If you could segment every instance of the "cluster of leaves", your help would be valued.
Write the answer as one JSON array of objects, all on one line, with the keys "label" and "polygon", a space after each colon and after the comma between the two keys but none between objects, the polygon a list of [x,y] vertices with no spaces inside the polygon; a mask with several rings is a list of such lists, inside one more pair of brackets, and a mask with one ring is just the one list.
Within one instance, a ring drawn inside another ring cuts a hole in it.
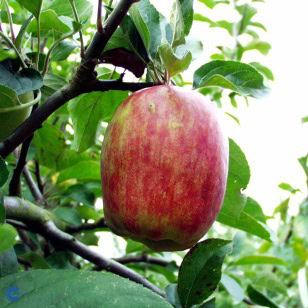
[{"label": "cluster of leaves", "polygon": [[[43,237],[36,233],[15,228],[6,219],[3,196],[0,196],[0,269],[1,284],[0,294],[6,294],[5,304],[12,301],[11,293],[5,293],[12,285],[19,290],[25,307],[43,302],[47,305],[45,293],[33,292],[43,286],[54,306],[56,299],[73,305],[87,300],[87,305],[101,304],[101,297],[106,306],[115,306],[118,300],[134,306],[177,307],[215,307],[223,307],[234,304],[253,303],[270,307],[278,307],[278,303],[296,307],[298,302],[294,295],[289,298],[285,280],[294,283],[297,273],[305,267],[307,246],[301,228],[305,228],[307,201],[301,207],[301,216],[290,218],[287,214],[287,200],[276,209],[274,214],[280,213],[283,224],[280,231],[278,245],[274,244],[275,235],[266,224],[267,219],[258,203],[243,193],[249,184],[250,170],[244,154],[236,143],[230,139],[230,162],[226,196],[217,221],[230,231],[225,238],[239,230],[233,240],[233,253],[231,241],[213,238],[201,242],[187,253],[163,254],[154,253],[140,243],[128,239],[122,262],[135,259],[126,266],[142,275],[159,288],[166,289],[167,302],[144,288],[113,274],[92,272],[93,266],[83,259],[52,245]],[[259,98],[267,94],[266,81],[274,79],[270,70],[256,62],[248,64],[239,62],[246,51],[256,49],[265,55],[271,46],[260,39],[255,27],[265,31],[264,25],[253,21],[253,17],[257,12],[252,2],[240,6],[235,0],[235,8],[239,15],[238,22],[214,21],[193,11],[193,0],[175,0],[170,18],[163,16],[149,0],[142,0],[132,6],[129,12],[108,42],[96,71],[99,80],[123,80],[120,67],[131,72],[142,81],[170,82],[180,86],[187,84],[181,74],[202,53],[203,43],[189,36],[193,22],[206,22],[211,27],[221,27],[234,37],[235,47],[218,47],[219,53],[212,55],[211,60],[196,70],[193,77],[193,88],[210,97],[221,108],[222,93],[228,93],[232,105],[236,107],[235,96],[240,95]],[[104,218],[103,210],[96,205],[102,196],[99,161],[104,131],[115,110],[130,95],[129,91],[112,90],[103,92],[91,92],[78,96],[52,114],[35,134],[27,155],[27,167],[38,185],[45,204],[41,205],[72,229],[77,230],[74,237],[86,245],[98,246],[100,231],[109,232],[107,228],[98,223]],[[1,26],[10,25],[10,19],[19,30],[16,39],[12,34],[10,41],[4,34],[0,52],[0,109],[19,106],[18,95],[40,89],[43,102],[71,80],[85,50],[84,43],[93,37],[95,26],[91,24],[92,4],[86,0],[10,1],[2,1]],[[5,162],[0,158],[0,186],[4,195],[8,195],[10,179],[16,165],[16,157],[10,154]],[[25,176],[21,183],[23,197],[31,202],[37,201]],[[212,10],[218,5],[230,5],[229,1],[199,0]],[[246,34],[253,39],[245,46],[240,45],[240,36]],[[112,1],[104,1],[107,15],[113,10]],[[208,237],[222,236],[213,228]],[[301,161],[307,173],[307,158]],[[82,228],[88,224],[97,225],[97,228]],[[82,271],[62,271],[76,268]],[[227,254],[225,269],[222,265]],[[281,185],[294,193],[289,186]],[[180,259],[180,265],[173,260]],[[26,66],[20,65],[22,59]]]}]

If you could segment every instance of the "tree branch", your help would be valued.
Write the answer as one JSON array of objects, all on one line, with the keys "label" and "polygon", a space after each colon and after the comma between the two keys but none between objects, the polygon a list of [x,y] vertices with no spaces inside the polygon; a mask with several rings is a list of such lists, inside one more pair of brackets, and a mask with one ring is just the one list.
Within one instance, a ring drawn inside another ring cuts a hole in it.
[{"label": "tree branch", "polygon": [[24,176],[28,186],[33,196],[37,202],[41,204],[46,205],[46,202],[38,186],[35,182],[31,174],[31,173],[27,167],[26,165],[23,171],[23,174]]},{"label": "tree branch", "polygon": [[21,190],[20,181],[21,175],[26,165],[27,161],[27,159],[26,161],[28,151],[34,135],[30,135],[25,141],[22,146],[19,157],[18,155],[18,151],[15,152],[16,156],[16,158],[18,161],[13,173],[9,186],[9,195],[12,196],[16,196],[21,197]]},{"label": "tree branch", "polygon": [[100,268],[119,275],[125,278],[127,278],[148,288],[163,297],[165,296],[163,292],[134,271],[115,261],[104,257],[92,250],[87,246],[80,242],[71,235],[61,231],[61,228],[66,229],[66,224],[61,221],[57,221],[58,226],[57,227],[54,221],[59,219],[53,216],[53,214],[29,202],[17,198],[5,197],[4,200],[4,205],[8,219],[13,219],[22,221],[24,223],[31,229],[33,228],[36,232],[42,235],[57,247],[69,250],[98,266]]},{"label": "tree branch", "polygon": [[157,258],[152,257],[145,255],[140,255],[138,256],[128,256],[120,258],[115,258],[114,260],[122,264],[135,263],[146,263],[158,265],[165,267],[169,265],[170,263],[171,262],[167,261]]},{"label": "tree branch", "polygon": [[73,226],[69,225],[66,229],[66,232],[71,233],[76,233],[88,230],[92,230],[100,228],[108,228],[108,227],[104,219],[103,218],[101,219],[95,223],[81,224],[83,225],[77,226]]},{"label": "tree branch", "polygon": [[[21,125],[7,138],[0,145],[0,155],[5,158],[19,145],[25,141],[29,136],[42,126],[42,124],[50,115],[67,102],[73,98],[81,94],[91,92],[93,86],[97,86],[97,91],[118,90],[128,90],[135,91],[135,84],[128,84],[126,87],[124,82],[121,87],[120,83],[116,81],[114,84],[110,83],[102,84],[101,82],[97,84],[94,70],[98,62],[98,60],[111,36],[120,24],[127,13],[132,4],[141,0],[120,0],[118,4],[109,16],[104,25],[102,34],[96,32],[93,39],[86,51],[85,56],[75,75],[69,83],[49,97],[39,108],[35,110],[25,122]],[[113,84],[115,88],[111,88]],[[102,90],[98,88],[104,88]]]}]

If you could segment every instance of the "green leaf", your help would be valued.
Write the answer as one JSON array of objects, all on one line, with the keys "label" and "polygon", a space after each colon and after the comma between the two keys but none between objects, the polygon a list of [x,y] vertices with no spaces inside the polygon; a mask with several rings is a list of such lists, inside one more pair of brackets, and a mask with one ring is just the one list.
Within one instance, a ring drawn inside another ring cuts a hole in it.
[{"label": "green leaf", "polygon": [[1,304],[5,307],[11,304],[10,299],[6,296],[8,289],[14,287],[14,295],[18,297],[18,306],[23,307],[38,307],[43,305],[46,307],[102,307],[106,308],[123,307],[135,307],[133,308],[155,307],[160,308],[172,306],[160,296],[146,288],[127,279],[125,279],[117,275],[105,272],[96,272],[72,270],[32,270],[34,271],[23,272],[4,277],[0,281],[0,290]]},{"label": "green leaf", "polygon": [[299,162],[304,170],[305,173],[307,178],[307,185],[308,183],[308,153],[307,155],[298,159]]},{"label": "green leaf", "polygon": [[174,53],[175,53],[175,55],[179,57],[183,57],[184,54],[189,51],[192,55],[192,60],[195,60],[201,57],[203,52],[203,45],[201,41],[192,37],[187,37],[186,39],[186,43],[182,45],[177,46]]},{"label": "green leaf", "polygon": [[72,225],[78,226],[81,225],[82,222],[80,217],[76,209],[75,208],[67,207],[58,207],[55,211],[56,216],[68,223]]},{"label": "green leaf", "polygon": [[235,7],[238,12],[242,15],[242,19],[239,24],[240,30],[238,34],[239,35],[245,32],[247,28],[247,27],[250,23],[252,18],[257,12],[256,8],[253,7],[247,4],[243,4],[245,5],[237,6]]},{"label": "green leaf", "polygon": [[40,11],[43,0],[17,0],[19,4],[20,4],[24,7],[30,12],[37,18],[40,13]]},{"label": "green leaf", "polygon": [[282,259],[277,257],[267,256],[245,256],[236,261],[232,264],[233,266],[244,265],[266,264],[276,265],[287,266],[287,263]]},{"label": "green leaf", "polygon": [[0,108],[14,107],[15,106],[20,105],[20,102],[17,95],[16,91],[8,87],[4,86],[0,84]]},{"label": "green leaf", "polygon": [[216,288],[221,278],[221,269],[225,256],[232,251],[232,242],[219,239],[209,239],[195,245],[186,255],[184,258],[179,271],[178,284],[178,294],[183,307],[190,307],[193,305],[200,304],[212,294]]},{"label": "green leaf", "polygon": [[95,180],[100,181],[100,166],[99,162],[91,161],[83,161],[71,167],[64,170],[60,172],[57,182],[60,183],[69,179],[86,180]]},{"label": "green leaf", "polygon": [[264,272],[258,273],[253,282],[254,285],[258,287],[265,288],[272,291],[283,294],[283,295],[287,295],[287,288],[285,285],[279,278],[276,274],[268,271]]},{"label": "green leaf", "polygon": [[259,237],[263,239],[271,242],[276,240],[276,235],[264,224],[243,211],[242,210],[239,217],[233,217],[229,215],[226,215],[223,213],[221,211],[216,220],[221,223],[232,227],[246,232]]},{"label": "green leaf", "polygon": [[254,67],[264,76],[269,80],[274,81],[274,76],[271,70],[268,68],[264,66],[257,62],[253,62],[249,63],[249,64]]},{"label": "green leaf", "polygon": [[12,226],[8,224],[0,224],[0,239],[1,237],[0,246],[0,253],[2,253],[15,245],[15,239],[17,235],[17,233],[16,229]]},{"label": "green leaf", "polygon": [[23,40],[25,35],[27,31],[27,29],[33,17],[32,14],[22,25],[19,31],[14,43],[17,49],[20,50],[22,49]]},{"label": "green leaf", "polygon": [[171,17],[171,25],[173,30],[173,34],[172,47],[174,48],[178,46],[179,45],[185,44],[184,24],[184,21],[181,9],[181,4],[179,0],[175,0],[174,4],[172,8]]},{"label": "green leaf", "polygon": [[265,224],[266,222],[266,217],[263,212],[262,207],[253,199],[249,197],[248,196],[245,207],[243,211],[251,216],[255,219]]},{"label": "green leaf", "polygon": [[248,43],[244,48],[245,51],[252,50],[258,50],[261,54],[266,55],[267,55],[271,48],[271,45],[267,42],[255,39]]},{"label": "green leaf", "polygon": [[75,184],[77,185],[70,186],[68,190],[64,194],[64,195],[69,197],[78,202],[79,203],[93,207],[94,205],[95,200],[95,196],[93,192],[85,185],[81,184]]},{"label": "green leaf", "polygon": [[231,90],[245,96],[252,96],[259,99],[269,93],[269,89],[265,87],[263,83],[264,79],[262,75],[253,67],[247,64],[241,63],[242,62],[217,60],[208,63],[200,67],[194,74],[194,80],[193,84],[194,88],[209,87],[213,87],[213,86]]},{"label": "green leaf", "polygon": [[195,14],[194,15],[194,20],[204,22],[209,23],[210,27],[213,28],[217,27],[220,28],[227,30],[230,35],[233,36],[234,28],[234,23],[226,21],[227,20],[214,21],[203,15],[197,13]]},{"label": "green leaf", "polygon": [[199,308],[215,308],[215,304],[216,300],[217,299],[213,298],[208,301],[202,304]]},{"label": "green leaf", "polygon": [[[58,16],[66,16],[75,19],[75,17],[71,6],[69,2],[71,1],[55,0],[50,3],[49,7],[47,8],[54,10]],[[81,21],[85,21],[90,19],[92,15],[93,6],[90,1],[84,0],[74,0],[74,3],[79,17]]]},{"label": "green leaf", "polygon": [[50,60],[53,61],[62,61],[68,58],[68,57],[77,46],[77,45],[72,43],[68,41],[63,41],[59,43],[52,52],[51,55]]},{"label": "green leaf", "polygon": [[[30,91],[37,90],[41,88],[43,84],[43,80],[41,74],[33,68],[28,68],[20,70],[22,71],[17,72],[13,69],[9,62],[4,62],[0,63],[0,84],[13,90],[19,95],[23,94]],[[10,93],[10,98],[12,95]],[[1,91],[2,93],[2,88]]]},{"label": "green leaf", "polygon": [[226,114],[230,117],[236,122],[237,122],[238,125],[240,125],[240,122],[238,118],[232,114],[227,112],[224,113]]},{"label": "green leaf", "polygon": [[165,290],[166,296],[167,301],[175,307],[177,308],[181,308],[182,306],[180,302],[180,301],[177,290],[177,284],[173,283],[168,285]]},{"label": "green leaf", "polygon": [[294,189],[290,184],[286,183],[281,183],[277,186],[280,188],[287,191],[292,192],[290,193],[295,194],[296,192],[300,192],[300,190],[298,189]]},{"label": "green leaf", "polygon": [[102,121],[107,122],[110,120],[117,107],[128,97],[128,91],[108,91],[106,92],[93,92],[81,95],[70,101],[68,107],[73,124],[74,132],[74,141],[72,147],[79,152],[83,152],[93,145],[95,144],[97,134],[100,133],[100,125]]},{"label": "green leaf", "polygon": [[132,51],[132,49],[128,41],[127,36],[127,32],[125,33],[123,32],[122,27],[119,27],[114,33],[111,37],[106,46],[104,49],[104,52],[107,52],[106,51],[118,48],[124,48],[129,51]]},{"label": "green leaf", "polygon": [[[148,27],[143,19],[137,4],[134,4],[130,9],[129,14],[130,12],[130,16],[134,23],[143,41],[145,47],[148,51],[150,50],[151,40],[151,36],[150,31],[148,28]],[[149,6],[151,5],[149,4],[148,4]]]},{"label": "green leaf", "polygon": [[62,132],[56,127],[46,122],[41,129],[37,130],[34,137],[33,142],[37,151],[36,153],[40,163],[41,164],[51,169],[57,169],[57,163],[66,147],[65,142],[65,138]]},{"label": "green leaf", "polygon": [[224,200],[220,214],[223,215],[238,218],[244,207],[246,203],[246,196],[242,194],[242,191],[246,189],[250,179],[250,169],[247,161],[245,155],[237,144],[231,139],[229,139],[229,168],[227,184],[225,196]]},{"label": "green leaf", "polygon": [[92,153],[89,152],[79,153],[76,151],[70,149],[66,149],[60,156],[57,161],[57,169],[58,171],[72,167],[80,162],[93,161],[100,159]]},{"label": "green leaf", "polygon": [[281,202],[274,210],[273,215],[280,213],[281,220],[285,223],[286,223],[287,215],[287,213],[289,205],[290,198],[287,198],[287,199]]},{"label": "green leaf", "polygon": [[193,0],[179,0],[181,13],[182,13],[184,25],[184,33],[186,37],[189,33],[192,26],[193,20],[193,14],[194,16],[193,7]]},{"label": "green leaf", "polygon": [[17,272],[18,272],[18,263],[17,259],[16,254],[13,247],[11,247],[11,248],[2,253],[0,253],[0,278],[4,277],[5,276],[13,274]]},{"label": "green leaf", "polygon": [[54,269],[76,269],[75,267],[71,265],[70,261],[69,261],[71,257],[71,253],[68,251],[56,251],[47,257],[46,260],[50,266]]},{"label": "green leaf", "polygon": [[30,262],[32,266],[33,269],[49,269],[51,268],[47,262],[39,255],[36,253],[32,252],[28,252],[25,254],[20,256],[20,258]]},{"label": "green leaf", "polygon": [[124,36],[123,46],[118,46],[120,47],[124,47],[125,49],[125,44],[129,45],[131,50],[132,50],[138,55],[146,62],[149,62],[149,59],[147,50],[143,41],[143,40],[130,16],[125,16],[125,17],[120,25],[120,27]]},{"label": "green leaf", "polygon": [[[78,206],[76,209],[79,215],[82,219],[88,220],[93,219],[91,220],[97,221],[102,218],[102,216],[96,212],[94,208],[89,206]],[[92,206],[94,205],[93,203]]]},{"label": "green leaf", "polygon": [[[40,24],[41,30],[50,31],[54,31],[61,34],[71,31],[71,28],[59,18],[55,11],[49,9],[45,11],[41,12],[40,19]],[[37,31],[37,21],[38,20],[34,19],[30,22],[27,32],[30,33],[36,33]]]},{"label": "green leaf", "polygon": [[145,250],[145,246],[142,243],[134,241],[130,239],[128,239],[127,242],[126,250],[126,254],[128,254],[136,252],[141,252]]},{"label": "green leaf", "polygon": [[248,295],[252,302],[256,303],[255,304],[267,307],[274,308],[279,308],[279,306],[273,302],[267,297],[253,287],[254,286],[249,285],[247,289],[247,291]]},{"label": "green leaf", "polygon": [[303,116],[305,117],[302,117],[301,121],[303,124],[308,122],[308,116]]},{"label": "green leaf", "polygon": [[241,302],[244,298],[245,296],[244,291],[240,285],[239,286],[238,282],[229,276],[225,274],[223,274],[222,273],[221,282],[228,292],[237,302]]},{"label": "green leaf", "polygon": [[267,31],[266,27],[262,24],[258,22],[250,22],[249,25],[252,26],[257,27],[265,31]]},{"label": "green leaf", "polygon": [[[0,155],[0,187],[1,187],[5,184],[7,180],[9,175],[9,171],[8,171],[6,163],[2,158]],[[1,204],[1,199],[0,202]],[[1,87],[0,89],[1,91]],[[0,221],[1,223],[1,219]]]},{"label": "green leaf", "polygon": [[7,59],[16,59],[17,56],[16,55],[15,51],[12,49],[3,49],[2,45],[1,47],[0,45],[0,62],[1,62]]},{"label": "green leaf", "polygon": [[43,85],[43,86],[41,90],[42,92],[42,101],[44,101],[50,96],[65,85],[67,83],[65,79],[62,77],[58,75],[50,74],[52,73],[48,73],[44,76]]},{"label": "green leaf", "polygon": [[218,4],[227,4],[231,3],[227,0],[200,0],[198,1],[204,4],[209,8],[212,9]]},{"label": "green leaf", "polygon": [[154,58],[157,53],[157,48],[167,39],[168,43],[172,32],[171,26],[167,22],[165,18],[159,13],[149,0],[144,0],[134,4],[131,8],[129,12],[132,19],[137,29],[150,56]]},{"label": "green leaf", "polygon": [[172,77],[182,72],[188,68],[192,60],[192,55],[189,51],[187,52],[180,58],[174,53],[170,44],[166,43],[158,47],[159,54],[167,70],[170,77]]}]

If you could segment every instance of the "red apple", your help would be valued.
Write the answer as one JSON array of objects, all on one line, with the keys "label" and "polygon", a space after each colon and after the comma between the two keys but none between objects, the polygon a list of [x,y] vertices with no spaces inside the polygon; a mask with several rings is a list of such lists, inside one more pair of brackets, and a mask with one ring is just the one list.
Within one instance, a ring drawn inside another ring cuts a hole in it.
[{"label": "red apple", "polygon": [[228,168],[228,143],[220,124],[217,110],[209,100],[197,92],[172,86],[161,85],[139,91],[133,94],[119,106],[109,124],[105,134],[102,150],[101,165],[104,211],[107,224],[114,233],[143,243],[155,251],[168,251],[183,250],[191,247],[206,234],[218,215],[224,198]]}]

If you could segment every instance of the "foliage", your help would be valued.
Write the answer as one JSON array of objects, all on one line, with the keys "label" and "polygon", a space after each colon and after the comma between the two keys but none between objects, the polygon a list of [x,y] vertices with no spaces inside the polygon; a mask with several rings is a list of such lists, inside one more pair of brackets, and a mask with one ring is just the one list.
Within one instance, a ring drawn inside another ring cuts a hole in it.
[{"label": "foliage", "polygon": [[[29,119],[0,145],[0,296],[6,304],[17,301],[24,307],[31,307],[37,303],[59,307],[71,305],[87,307],[98,305],[126,307],[231,307],[245,307],[247,303],[272,307],[298,307],[307,300],[305,292],[297,292],[305,289],[308,241],[308,199],[302,201],[297,217],[288,212],[290,201],[299,191],[286,182],[278,186],[291,194],[274,210],[272,218],[265,216],[259,203],[245,194],[251,175],[248,161],[240,147],[230,138],[230,166],[225,200],[215,226],[208,232],[206,240],[200,242],[188,252],[156,253],[139,243],[125,239],[125,249],[119,249],[123,257],[113,260],[102,258],[87,247],[99,245],[110,232],[104,222],[104,213],[100,206],[102,191],[100,181],[100,151],[105,130],[115,110],[133,91],[159,83],[170,83],[180,86],[189,86],[206,96],[223,111],[227,98],[235,109],[238,97],[261,98],[269,93],[268,84],[275,79],[270,69],[257,62],[247,63],[240,62],[247,51],[254,49],[265,55],[270,51],[271,45],[260,38],[266,26],[254,21],[257,0],[238,1],[216,0],[175,0],[171,12],[158,12],[153,0],[106,2],[97,8],[105,13],[104,19],[109,27],[103,28],[99,20],[95,26],[92,21],[93,4],[87,0],[51,1],[5,0],[1,2],[0,95],[0,116],[9,110],[13,112],[22,108],[18,95],[34,90],[33,112]],[[190,36],[191,26],[200,23],[225,30],[234,38],[234,46],[219,46],[216,53],[193,73],[190,80],[184,80],[183,73],[202,53],[204,42]],[[238,17],[235,22],[227,20],[212,21],[211,11],[219,5],[233,5]],[[129,11],[118,28],[114,19],[109,23],[108,15],[119,14],[119,6]],[[267,225],[267,220],[280,217],[277,235]],[[208,14],[204,15],[193,9],[196,3],[206,6]],[[299,159],[308,179],[308,156]],[[98,37],[107,36],[103,50],[98,50],[102,44]],[[247,44],[240,44],[242,35],[250,38]],[[15,142],[20,151],[8,150]],[[95,272],[91,270],[107,270],[113,273]],[[145,289],[134,282],[141,283],[153,291]],[[119,245],[119,239],[114,237],[114,246]],[[239,122],[235,115],[225,113]],[[94,48],[91,42],[99,42]],[[166,300],[153,293],[165,296]],[[130,281],[114,274],[136,281]]]}]

